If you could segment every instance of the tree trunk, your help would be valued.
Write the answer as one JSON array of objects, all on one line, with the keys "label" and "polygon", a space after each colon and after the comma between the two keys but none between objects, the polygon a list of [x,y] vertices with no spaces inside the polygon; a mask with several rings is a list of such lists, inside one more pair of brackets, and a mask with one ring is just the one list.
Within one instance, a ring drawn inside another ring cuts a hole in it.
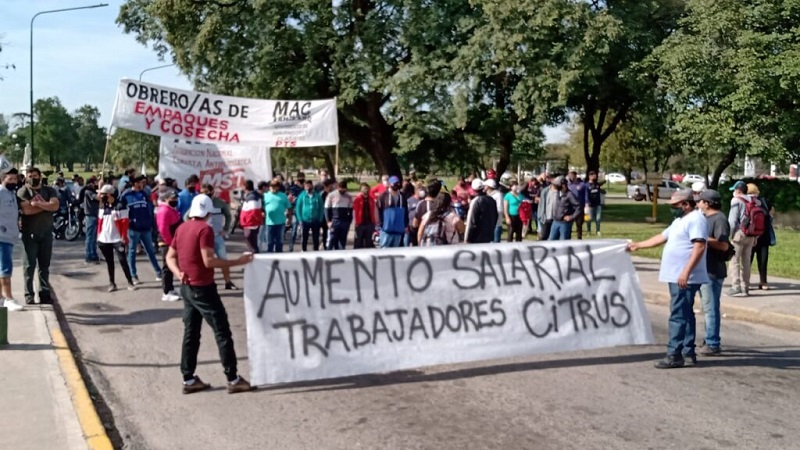
[{"label": "tree trunk", "polygon": [[355,120],[340,116],[340,127],[343,133],[357,142],[368,153],[375,163],[376,169],[380,174],[401,176],[402,172],[396,156],[392,151],[394,143],[394,127],[387,122],[381,111],[383,100],[380,93],[373,92],[362,99],[358,99],[346,108],[346,113],[351,113]]},{"label": "tree trunk", "polygon": [[[584,154],[587,168],[587,172],[592,171],[599,173],[600,169],[600,155],[603,144],[617,128],[627,113],[628,106],[624,105],[620,110],[615,112],[607,127],[606,124],[606,119],[610,109],[607,105],[601,106],[598,112],[593,100],[584,105],[584,113],[583,117],[584,129]],[[590,134],[592,139],[591,148],[591,154],[589,151],[589,145],[588,138]],[[599,113],[595,120],[595,112]]]},{"label": "tree trunk", "polygon": [[714,171],[713,176],[709,184],[709,188],[716,190],[719,185],[719,179],[723,171],[733,164],[738,153],[738,151],[735,147],[731,147],[728,151],[723,158],[717,165]]},{"label": "tree trunk", "polygon": [[[337,175],[335,171],[335,163],[334,165],[335,154],[332,155],[332,151],[328,148],[325,148],[322,152],[325,163],[326,169],[329,175],[333,179]],[[340,181],[337,178],[336,181]],[[333,151],[335,152],[335,148]]]}]

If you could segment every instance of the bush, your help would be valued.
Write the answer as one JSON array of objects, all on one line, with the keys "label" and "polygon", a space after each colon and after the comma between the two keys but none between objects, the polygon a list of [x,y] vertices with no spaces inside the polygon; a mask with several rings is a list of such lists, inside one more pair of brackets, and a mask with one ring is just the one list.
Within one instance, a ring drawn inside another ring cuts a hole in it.
[{"label": "bush", "polygon": [[[747,183],[753,183],[757,185],[760,192],[759,196],[765,199],[768,205],[772,207],[779,212],[800,211],[800,182],[781,179],[758,179],[746,178],[741,180]],[[732,196],[730,188],[737,180],[733,180],[730,182],[720,184],[719,189],[722,199],[723,207],[730,204]]]}]

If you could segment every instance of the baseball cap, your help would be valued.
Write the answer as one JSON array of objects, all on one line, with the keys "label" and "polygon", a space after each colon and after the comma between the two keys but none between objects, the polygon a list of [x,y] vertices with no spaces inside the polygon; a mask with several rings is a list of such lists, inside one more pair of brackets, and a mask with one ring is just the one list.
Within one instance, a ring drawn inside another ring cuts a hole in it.
[{"label": "baseball cap", "polygon": [[398,176],[390,176],[388,180],[389,184],[391,185],[398,184],[401,182]]},{"label": "baseball cap", "polygon": [[758,186],[753,183],[749,183],[746,185],[747,189],[746,193],[749,195],[759,195],[760,193]]},{"label": "baseball cap", "polygon": [[713,203],[720,204],[721,202],[721,195],[715,190],[708,189],[703,191],[699,194],[699,200],[703,200],[709,203]]},{"label": "baseball cap", "polygon": [[190,218],[205,218],[209,214],[216,214],[220,213],[220,208],[214,208],[212,199],[208,196],[204,194],[199,194],[193,198],[191,206],[188,214]]},{"label": "baseball cap", "polygon": [[163,190],[163,191],[159,193],[158,200],[162,202],[165,202],[172,198],[177,197],[177,193],[174,189],[170,188],[168,188]]},{"label": "baseball cap", "polygon": [[565,179],[563,176],[559,176],[554,179],[553,178],[552,184],[559,187],[563,185],[565,181]]},{"label": "baseball cap", "polygon": [[113,186],[109,184],[102,186],[101,190],[100,188],[100,193],[103,194],[114,194],[115,190]]},{"label": "baseball cap", "polygon": [[700,181],[693,183],[691,186],[691,190],[695,192],[702,192],[705,188],[705,183],[701,181]]},{"label": "baseball cap", "polygon": [[745,192],[747,191],[747,187],[745,183],[744,182],[740,180],[735,183],[730,189],[730,191],[739,190]]},{"label": "baseball cap", "polygon": [[693,192],[689,190],[682,190],[678,191],[675,191],[672,195],[669,202],[670,205],[674,205],[682,202],[689,201],[693,201],[694,199]]},{"label": "baseball cap", "polygon": [[483,190],[484,186],[484,182],[480,179],[476,178],[471,183],[471,188],[476,191],[480,191]]},{"label": "baseball cap", "polygon": [[495,179],[496,177],[496,171],[492,169],[488,169],[490,170],[487,170],[486,175],[488,179]]},{"label": "baseball cap", "polygon": [[493,179],[490,178],[484,182],[484,186],[492,189],[496,189],[497,187],[497,182]]}]

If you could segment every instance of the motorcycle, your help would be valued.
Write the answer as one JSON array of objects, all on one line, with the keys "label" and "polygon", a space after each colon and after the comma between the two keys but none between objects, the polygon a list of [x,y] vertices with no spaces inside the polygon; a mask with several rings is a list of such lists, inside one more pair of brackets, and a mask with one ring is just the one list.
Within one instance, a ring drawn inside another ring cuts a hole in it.
[{"label": "motorcycle", "polygon": [[55,239],[61,240],[65,239],[69,241],[75,241],[82,234],[83,226],[82,212],[80,207],[76,205],[71,205],[66,211],[60,210],[54,215],[54,229],[53,234]]}]

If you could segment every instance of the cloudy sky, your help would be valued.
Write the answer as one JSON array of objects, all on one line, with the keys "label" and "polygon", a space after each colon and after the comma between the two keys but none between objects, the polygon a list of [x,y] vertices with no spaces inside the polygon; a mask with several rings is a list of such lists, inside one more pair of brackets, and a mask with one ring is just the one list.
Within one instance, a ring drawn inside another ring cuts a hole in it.
[{"label": "cloudy sky", "polygon": [[[85,104],[97,106],[101,113],[101,125],[108,125],[119,78],[138,78],[143,70],[172,62],[159,60],[156,53],[135,41],[134,36],[125,34],[115,21],[123,0],[104,0],[110,6],[99,8],[40,15],[34,23],[34,97],[39,98],[58,96],[68,110],[72,111]],[[90,5],[104,1],[88,0],[0,0],[0,41],[4,45],[0,56],[0,66],[15,64],[16,70],[3,70],[0,85],[0,112],[8,117],[17,112],[29,112],[30,68],[29,55],[30,19],[40,11]],[[191,84],[175,67],[145,72],[142,80],[173,87],[191,89]],[[564,138],[561,129],[545,129],[549,141]]]}]

